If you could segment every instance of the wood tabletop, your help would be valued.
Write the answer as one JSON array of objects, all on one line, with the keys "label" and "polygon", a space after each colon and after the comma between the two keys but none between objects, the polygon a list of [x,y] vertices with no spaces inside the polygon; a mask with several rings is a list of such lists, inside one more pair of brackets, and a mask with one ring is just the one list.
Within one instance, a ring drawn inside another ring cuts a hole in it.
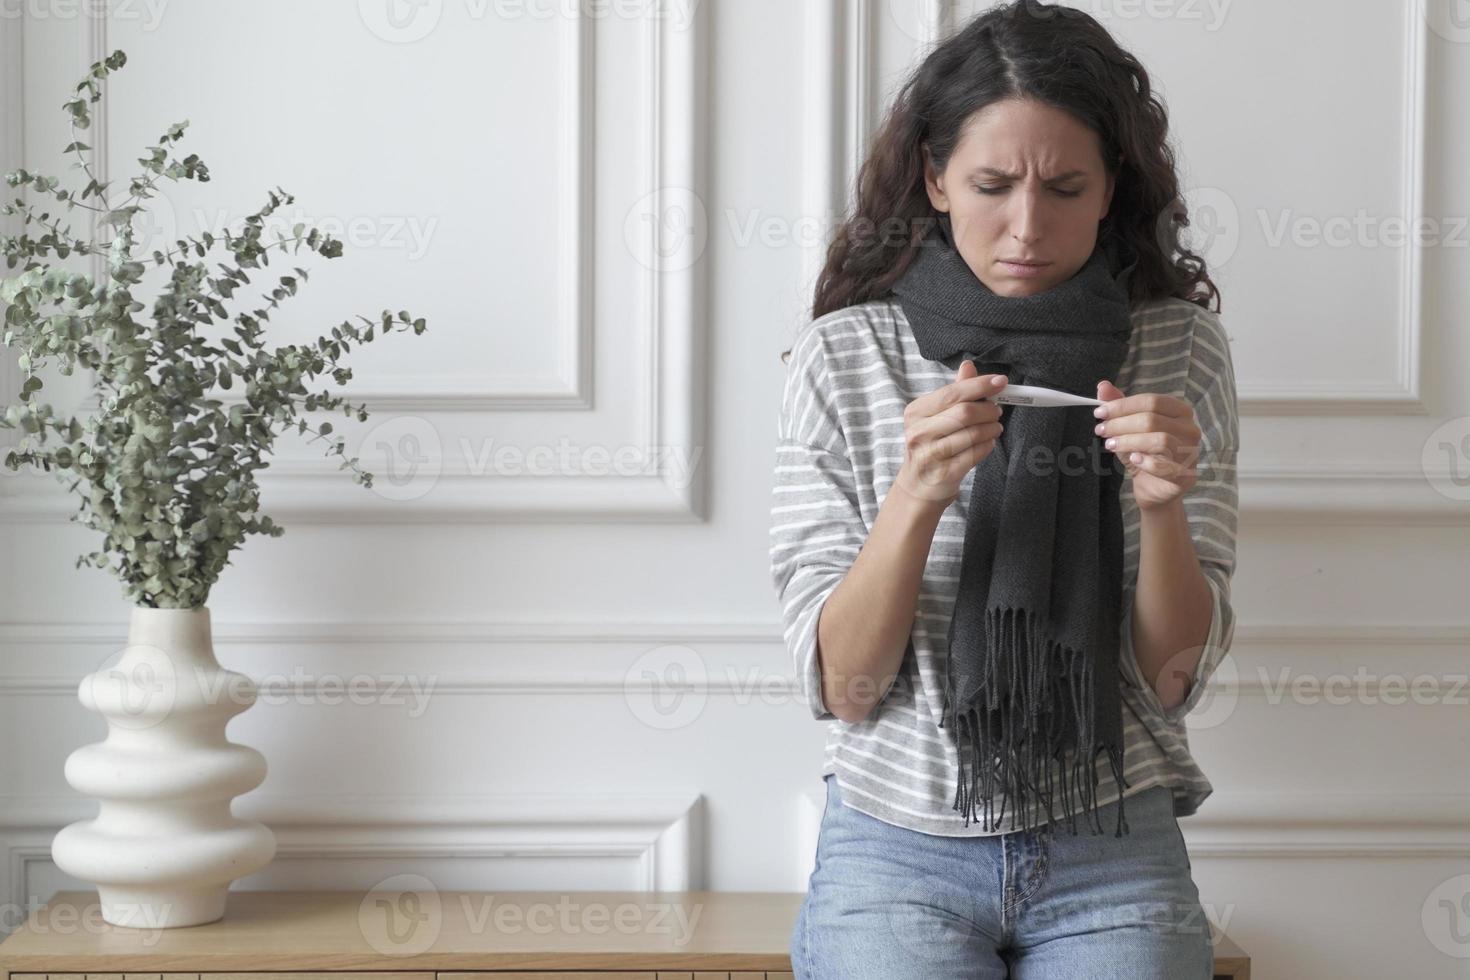
[{"label": "wood tabletop", "polygon": [[137,972],[261,970],[334,970],[573,969],[789,971],[789,939],[803,895],[795,892],[490,891],[383,894],[360,891],[231,891],[224,919],[204,925],[164,930],[113,926],[101,920],[96,891],[60,891],[0,946],[0,972]]},{"label": "wood tabletop", "polygon": [[[316,971],[564,970],[791,971],[788,941],[804,894],[795,892],[462,891],[386,892],[374,891],[231,891],[224,919],[200,926],[166,929],[121,927],[102,922],[96,891],[59,891],[0,946],[0,980],[12,973],[224,972],[246,970]],[[1211,929],[1216,942],[1216,975],[1248,978],[1248,960],[1237,946]]]}]

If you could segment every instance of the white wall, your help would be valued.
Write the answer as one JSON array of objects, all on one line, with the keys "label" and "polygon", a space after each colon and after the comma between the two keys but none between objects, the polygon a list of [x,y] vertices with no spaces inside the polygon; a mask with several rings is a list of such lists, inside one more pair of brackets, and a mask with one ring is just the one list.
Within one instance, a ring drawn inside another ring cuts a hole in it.
[{"label": "white wall", "polygon": [[[267,694],[229,730],[270,758],[269,779],[235,807],[271,822],[283,844],[277,862],[239,887],[366,887],[399,870],[424,872],[442,887],[692,887],[791,890],[806,884],[823,732],[793,700],[765,553],[772,438],[785,350],[803,313],[821,251],[809,231],[840,204],[863,140],[916,49],[976,9],[929,0],[668,0],[664,21],[618,16],[503,16],[495,3],[432,2],[395,27],[377,3],[117,1],[104,24],[61,1],[25,3],[25,18],[0,17],[0,165],[65,172],[63,100],[87,63],[120,46],[131,61],[112,83],[104,137],[112,174],[121,178],[147,141],[181,118],[214,180],[168,187],[164,232],[249,213],[276,184],[294,192],[305,220],[340,228],[348,244],[275,319],[280,342],[306,342],[350,315],[404,307],[430,319],[430,331],[353,348],[353,394],[375,411],[366,426],[337,421],[381,480],[368,492],[290,435],[264,487],[284,538],[251,538],[210,598],[221,661],[295,694]],[[1078,0],[1142,57],[1169,103],[1186,186],[1225,305],[1244,416],[1236,642],[1218,694],[1195,714],[1191,744],[1217,791],[1183,826],[1211,914],[1254,956],[1256,976],[1459,976],[1470,945],[1470,767],[1464,556],[1470,546],[1470,398],[1460,380],[1470,359],[1470,185],[1459,179],[1470,157],[1470,25],[1449,0],[1404,0],[1341,12],[1331,3]],[[0,900],[19,904],[70,883],[46,856],[55,829],[92,811],[62,780],[65,755],[105,731],[75,700],[76,680],[117,654],[128,615],[115,579],[72,563],[96,545],[53,484],[4,475],[0,488]],[[532,476],[493,467],[500,445],[561,447],[661,447],[675,466],[642,474]],[[320,677],[373,678],[384,694],[368,704],[332,704]],[[667,703],[645,692],[649,673],[710,683]],[[402,484],[388,480],[384,446],[424,457]],[[1433,219],[1421,246],[1393,222]],[[1337,704],[1288,686],[1328,681]],[[1416,678],[1421,697],[1383,704]],[[392,684],[429,688],[426,707]]]}]

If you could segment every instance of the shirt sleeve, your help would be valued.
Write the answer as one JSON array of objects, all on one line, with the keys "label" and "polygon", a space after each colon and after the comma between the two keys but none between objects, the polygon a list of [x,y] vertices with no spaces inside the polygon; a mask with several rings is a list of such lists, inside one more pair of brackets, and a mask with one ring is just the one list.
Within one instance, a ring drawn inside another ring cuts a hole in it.
[{"label": "shirt sleeve", "polygon": [[837,407],[837,395],[827,371],[820,330],[810,324],[797,338],[787,369],[778,424],[770,524],[770,570],[781,607],[784,638],[793,661],[798,690],[816,721],[836,720],[823,699],[816,630],[821,609],[857,557],[867,535]]},{"label": "shirt sleeve", "polygon": [[1237,464],[1239,437],[1235,379],[1228,340],[1218,315],[1201,308],[1197,314],[1190,367],[1186,385],[1202,435],[1196,484],[1182,499],[1195,549],[1212,598],[1212,614],[1208,633],[1185,699],[1171,710],[1165,710],[1154,688],[1144,678],[1132,646],[1132,615],[1136,581],[1125,590],[1120,664],[1127,680],[1140,690],[1142,698],[1172,723],[1181,721],[1203,700],[1206,684],[1228,652],[1234,639],[1235,617],[1230,592],[1235,560],[1238,513]]}]

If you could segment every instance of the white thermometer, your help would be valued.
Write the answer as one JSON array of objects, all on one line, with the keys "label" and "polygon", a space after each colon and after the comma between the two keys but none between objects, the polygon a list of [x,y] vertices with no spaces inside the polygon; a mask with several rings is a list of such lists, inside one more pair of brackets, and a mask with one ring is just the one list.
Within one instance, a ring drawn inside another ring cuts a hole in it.
[{"label": "white thermometer", "polygon": [[1085,397],[1062,391],[1038,386],[1019,384],[1007,384],[999,394],[980,399],[1003,404],[1043,407],[1093,406],[1104,404],[1100,399]]}]

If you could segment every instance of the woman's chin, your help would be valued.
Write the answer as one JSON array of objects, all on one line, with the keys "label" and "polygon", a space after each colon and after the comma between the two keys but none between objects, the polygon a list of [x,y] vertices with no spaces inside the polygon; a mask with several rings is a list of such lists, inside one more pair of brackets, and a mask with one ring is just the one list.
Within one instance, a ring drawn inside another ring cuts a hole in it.
[{"label": "woman's chin", "polygon": [[987,283],[992,292],[999,296],[1014,298],[1029,296],[1043,291],[1051,284],[1045,281],[1033,279],[1022,280],[1003,278],[993,283]]}]

